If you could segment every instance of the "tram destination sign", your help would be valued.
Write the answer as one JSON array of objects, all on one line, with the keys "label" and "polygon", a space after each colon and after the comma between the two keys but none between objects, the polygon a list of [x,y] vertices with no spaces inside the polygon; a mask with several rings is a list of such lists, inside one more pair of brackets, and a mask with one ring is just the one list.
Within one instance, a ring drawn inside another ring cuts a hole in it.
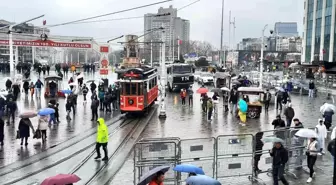
[{"label": "tram destination sign", "polygon": [[[57,42],[49,40],[45,41],[37,40],[28,41],[20,40],[13,40],[13,45],[16,46],[26,46],[45,47],[54,47],[73,48],[81,48],[89,49],[93,46],[89,43],[85,43],[67,42]],[[0,45],[9,45],[9,40],[0,40]]]}]

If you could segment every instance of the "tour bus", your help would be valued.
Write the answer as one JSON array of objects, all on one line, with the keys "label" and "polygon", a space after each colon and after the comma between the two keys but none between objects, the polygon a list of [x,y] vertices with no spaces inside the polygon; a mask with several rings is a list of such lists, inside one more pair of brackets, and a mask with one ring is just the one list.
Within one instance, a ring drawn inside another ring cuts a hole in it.
[{"label": "tour bus", "polygon": [[194,79],[193,72],[194,72],[193,65],[189,64],[181,63],[175,63],[168,66],[167,67],[167,76],[168,78],[167,83],[167,87],[170,92],[174,90],[179,90],[183,88],[187,89],[194,83]]}]

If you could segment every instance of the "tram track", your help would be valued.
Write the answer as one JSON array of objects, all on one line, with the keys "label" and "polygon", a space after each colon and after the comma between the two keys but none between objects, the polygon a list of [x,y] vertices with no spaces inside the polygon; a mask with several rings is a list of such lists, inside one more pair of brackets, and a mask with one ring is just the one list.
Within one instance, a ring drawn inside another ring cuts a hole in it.
[{"label": "tram track", "polygon": [[[51,146],[48,148],[49,150],[54,148],[58,146],[64,145],[66,145],[59,148],[55,151],[49,152],[48,150],[43,153],[32,156],[33,160],[29,159],[27,159],[28,162],[21,164],[15,163],[0,167],[0,177],[21,169],[25,167],[29,166],[44,159],[48,158],[61,152],[65,150],[70,146],[80,143],[83,139],[91,136],[95,134],[96,134],[95,128],[93,128],[86,131],[87,133],[81,137],[75,136]],[[117,119],[112,121],[112,122],[106,125],[109,127],[113,125],[122,119],[123,119],[123,116],[121,116]],[[69,142],[73,140],[76,140],[72,142]],[[45,154],[41,157],[39,157],[43,154]],[[15,167],[10,167],[13,166]]]},{"label": "tram track", "polygon": [[[97,169],[95,169],[94,173],[83,183],[84,182],[80,182],[81,185],[82,183],[86,185],[90,184],[101,172],[101,171],[107,167],[110,162],[115,156],[123,147],[128,141],[132,136],[133,134],[137,129],[142,119],[135,119],[137,120],[133,120],[129,123],[132,123],[131,129],[128,131],[126,135],[122,140],[115,150],[108,156],[108,160]],[[97,153],[94,151],[88,155],[88,157],[83,160],[75,169],[71,171],[71,174],[75,174],[78,176],[83,176],[79,174],[76,174],[79,170],[84,169],[86,169],[86,166],[93,162],[96,163],[98,162],[93,159],[95,153]]]},{"label": "tram track", "polygon": [[[13,171],[1,174],[0,176],[3,182],[3,180],[5,181],[2,185],[10,185],[21,181],[47,170],[60,164],[93,147],[96,143],[91,141],[91,143],[84,147],[83,147],[79,150],[73,151],[73,153],[53,162],[50,164],[46,165],[39,169],[32,171],[34,172],[27,173],[27,171],[24,172],[26,173],[21,172],[18,174],[19,178],[12,178],[16,176],[15,175],[14,173],[11,177],[7,177],[4,175],[6,175],[10,174],[14,172],[18,172],[20,170],[28,167],[39,161],[43,160],[41,159],[37,161],[31,163],[33,164],[31,164],[25,165],[20,168],[18,168]],[[121,123],[117,126],[115,128],[113,127],[116,122],[120,121],[120,119],[117,121],[115,121],[109,124],[108,123],[108,128],[112,128],[112,132],[109,133],[109,137],[113,136],[113,135],[125,126],[131,122],[131,121],[126,119],[121,121]],[[2,177],[1,176],[5,176],[8,179],[7,183],[3,177]],[[80,140],[75,144],[79,144],[80,142],[84,142],[84,140]],[[43,157],[44,160],[53,155],[51,155],[44,158]],[[89,135],[91,136],[96,134],[96,132],[93,132],[95,133]],[[32,168],[28,168],[29,171]],[[63,149],[64,150],[67,148]]]}]

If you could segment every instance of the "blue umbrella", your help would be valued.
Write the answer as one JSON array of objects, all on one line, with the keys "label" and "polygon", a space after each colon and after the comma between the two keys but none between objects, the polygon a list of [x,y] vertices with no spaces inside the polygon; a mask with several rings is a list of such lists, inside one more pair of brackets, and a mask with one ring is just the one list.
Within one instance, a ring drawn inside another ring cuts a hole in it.
[{"label": "blue umbrella", "polygon": [[54,114],[55,112],[55,110],[51,108],[42,108],[44,109],[40,109],[38,112],[38,115],[42,116],[51,115],[49,114]]},{"label": "blue umbrella", "polygon": [[195,176],[191,176],[186,179],[186,184],[191,185],[220,185],[222,184],[218,181],[212,178],[205,175],[199,175]]},{"label": "blue umbrella", "polygon": [[239,108],[241,112],[246,113],[247,111],[248,106],[246,102],[242,99],[240,99],[238,103]]},{"label": "blue umbrella", "polygon": [[193,173],[198,174],[204,175],[205,174],[202,168],[198,167],[194,165],[188,164],[182,164],[180,165],[176,165],[174,169],[172,170],[179,172]]},{"label": "blue umbrella", "polygon": [[61,90],[61,92],[63,92],[65,94],[72,94],[73,93],[72,90],[66,89],[68,90]]},{"label": "blue umbrella", "polygon": [[154,168],[142,176],[141,177],[138,184],[136,185],[145,185],[147,184],[155,177],[157,173],[161,171],[161,172],[165,173],[169,170],[170,166],[160,166],[155,168]]}]

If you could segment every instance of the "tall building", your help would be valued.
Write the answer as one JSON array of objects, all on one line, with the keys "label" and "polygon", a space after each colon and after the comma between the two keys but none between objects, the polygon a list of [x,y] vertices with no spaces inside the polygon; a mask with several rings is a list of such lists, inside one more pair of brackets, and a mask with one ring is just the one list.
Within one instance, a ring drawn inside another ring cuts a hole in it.
[{"label": "tall building", "polygon": [[301,61],[303,63],[310,63],[313,61],[326,61],[333,62],[336,60],[336,56],[335,45],[336,45],[335,38],[336,33],[335,28],[336,21],[335,18],[335,13],[336,6],[335,1],[331,0],[304,0],[304,7],[303,30],[304,28],[302,47],[303,45]]},{"label": "tall building", "polygon": [[297,37],[298,35],[297,23],[295,22],[276,22],[274,26],[274,33],[279,36],[284,37]]},{"label": "tall building", "polygon": [[[190,36],[190,24],[189,20],[187,20],[177,17],[177,9],[170,5],[169,8],[159,8],[157,14],[149,13],[144,15],[144,30],[145,34],[144,39],[145,42],[157,42],[161,41],[162,31],[151,31],[152,29],[163,27],[164,31],[166,47],[166,57],[169,58],[172,54],[173,42],[174,44],[174,48],[175,58],[177,58],[177,43],[178,45],[177,39],[182,40],[182,43],[188,43]],[[160,53],[159,49],[161,44],[153,44],[153,61],[159,61]],[[150,43],[145,46],[145,51],[149,51],[146,53],[149,54],[150,50]],[[182,44],[181,49],[181,55],[185,49]],[[147,59],[149,55],[145,55]],[[169,13],[171,15],[166,15]]]}]

